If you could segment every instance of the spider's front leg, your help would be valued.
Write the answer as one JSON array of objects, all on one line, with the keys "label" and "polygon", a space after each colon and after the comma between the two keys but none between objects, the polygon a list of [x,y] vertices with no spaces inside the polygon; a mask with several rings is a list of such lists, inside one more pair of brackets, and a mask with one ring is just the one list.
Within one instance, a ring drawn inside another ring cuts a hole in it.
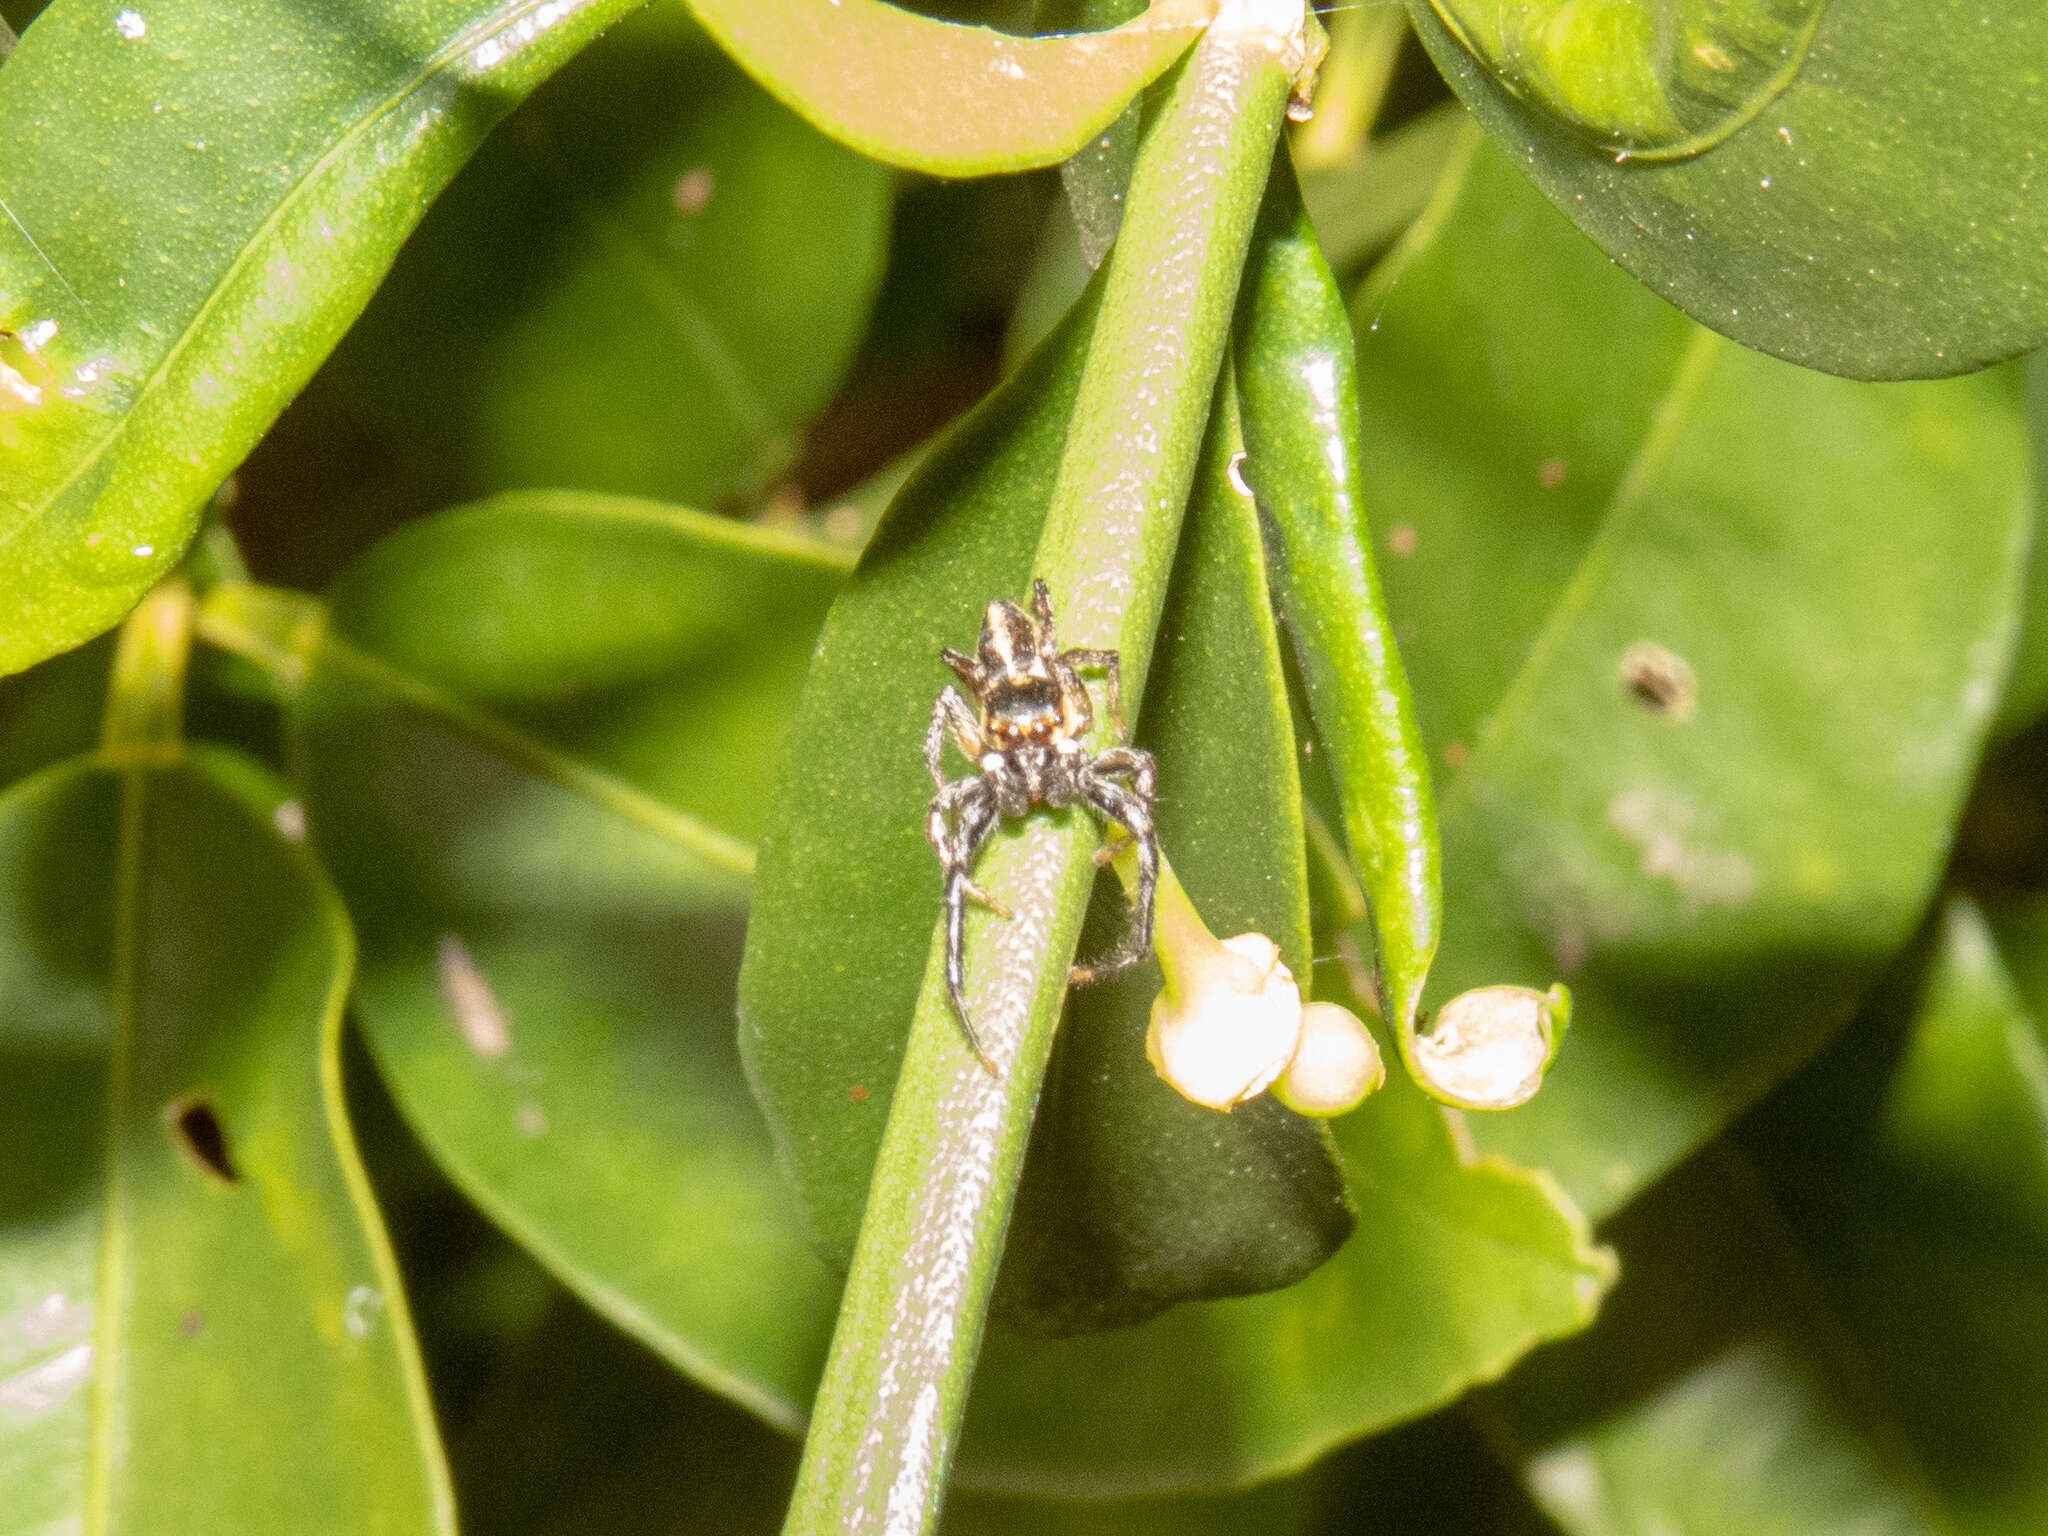
[{"label": "spider's front leg", "polygon": [[1061,654],[1058,661],[1075,668],[1099,668],[1104,672],[1106,699],[1109,717],[1117,738],[1120,742],[1128,739],[1128,732],[1122,715],[1120,697],[1120,659],[1118,651],[1106,649],[1074,649]]},{"label": "spider's front leg", "polygon": [[986,779],[976,775],[944,784],[929,806],[926,831],[943,869],[946,931],[945,977],[950,999],[969,1046],[984,1068],[994,1075],[998,1070],[979,1042],[964,999],[964,912],[966,900],[974,899],[1006,918],[1012,914],[974,883],[969,873],[976,853],[999,820],[996,794]]},{"label": "spider's front leg", "polygon": [[1159,859],[1153,811],[1156,771],[1153,755],[1141,749],[1118,746],[1103,753],[1079,772],[1080,799],[1105,820],[1123,826],[1137,846],[1138,875],[1131,924],[1123,940],[1107,955],[1092,964],[1072,966],[1069,981],[1076,985],[1087,984],[1141,962],[1151,951]]}]

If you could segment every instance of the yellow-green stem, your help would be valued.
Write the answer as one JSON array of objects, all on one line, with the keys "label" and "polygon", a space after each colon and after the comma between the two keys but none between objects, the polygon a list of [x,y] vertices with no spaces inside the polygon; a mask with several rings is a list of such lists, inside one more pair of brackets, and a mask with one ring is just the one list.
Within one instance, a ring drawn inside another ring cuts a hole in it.
[{"label": "yellow-green stem", "polygon": [[[1005,921],[970,920],[968,1003],[997,1073],[987,1073],[969,1052],[942,985],[943,935],[935,938],[785,1532],[790,1536],[907,1536],[935,1525],[1093,869],[1097,831],[1084,815],[1030,817],[992,844],[977,877],[1014,914]],[[1297,4],[1291,29],[1273,25],[1288,9],[1274,0],[1235,0],[1194,50],[1142,145],[1036,562],[1058,605],[1064,643],[1120,651],[1127,708],[1135,714],[1255,214],[1290,86],[1287,56],[1307,15]]]},{"label": "yellow-green stem", "polygon": [[194,603],[191,588],[182,578],[173,576],[152,589],[125,622],[119,636],[102,726],[102,749],[111,760],[136,761],[175,755],[181,743],[184,682],[192,632]]}]

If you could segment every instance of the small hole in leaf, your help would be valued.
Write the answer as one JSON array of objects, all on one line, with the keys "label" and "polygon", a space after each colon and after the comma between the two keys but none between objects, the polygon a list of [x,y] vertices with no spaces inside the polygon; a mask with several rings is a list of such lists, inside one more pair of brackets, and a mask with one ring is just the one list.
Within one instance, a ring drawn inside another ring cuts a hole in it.
[{"label": "small hole in leaf", "polygon": [[1622,657],[1619,669],[1621,680],[1632,700],[1647,709],[1676,721],[1682,721],[1690,717],[1697,703],[1698,685],[1692,669],[1682,658],[1654,642],[1643,641],[1629,647]]},{"label": "small hole in leaf", "polygon": [[165,1109],[165,1119],[181,1147],[203,1171],[226,1184],[238,1183],[240,1176],[231,1159],[226,1134],[217,1113],[203,1096],[187,1095],[175,1100]]}]

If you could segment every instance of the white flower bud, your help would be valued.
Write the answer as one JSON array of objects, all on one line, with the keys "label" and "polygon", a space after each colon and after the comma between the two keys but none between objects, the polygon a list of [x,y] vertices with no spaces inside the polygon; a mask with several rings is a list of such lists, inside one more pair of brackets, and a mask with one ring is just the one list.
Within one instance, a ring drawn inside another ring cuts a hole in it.
[{"label": "white flower bud", "polygon": [[1538,1089],[1570,1016],[1570,993],[1561,985],[1554,985],[1547,994],[1516,986],[1490,986],[1462,993],[1443,1005],[1429,1031],[1413,1038],[1409,1062],[1419,1082],[1433,1097],[1467,1109],[1504,1110],[1526,1102]]},{"label": "white flower bud", "polygon": [[1302,1009],[1301,1036],[1294,1056],[1275,1089],[1277,1098],[1297,1113],[1323,1119],[1353,1110],[1385,1082],[1385,1069],[1376,1040],[1361,1020],[1347,1009],[1329,1002],[1311,1002]]},{"label": "white flower bud", "polygon": [[1146,1045],[1148,1058],[1167,1084],[1195,1103],[1224,1111],[1265,1090],[1289,1064],[1300,1040],[1303,1014],[1298,986],[1272,938],[1252,932],[1217,941],[1196,920],[1175,925],[1170,940],[1159,947],[1168,983],[1153,1004]]}]

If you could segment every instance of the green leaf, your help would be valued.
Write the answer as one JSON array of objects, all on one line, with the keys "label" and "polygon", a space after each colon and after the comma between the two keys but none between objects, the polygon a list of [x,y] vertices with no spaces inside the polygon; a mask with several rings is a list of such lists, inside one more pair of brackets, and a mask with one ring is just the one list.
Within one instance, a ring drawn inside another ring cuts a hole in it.
[{"label": "green leaf", "polygon": [[1711,149],[1766,108],[1802,69],[1826,0],[1600,0],[1574,7],[1566,0],[1525,0],[1488,9],[1462,0],[1433,0],[1437,16],[1510,94],[1560,118],[1609,151],[1634,159],[1679,160]]},{"label": "green leaf", "polygon": [[[1891,1068],[1872,1114],[1775,1116],[1776,1125],[1808,1134],[1778,1136],[1765,1167],[1875,1371],[1937,1499],[1960,1531],[2018,1535],[2048,1526],[2048,1451],[2036,1430],[2048,1417],[2048,1110],[2048,1043],[2041,1028],[2048,932],[2039,903],[1994,912],[1990,932],[1972,904],[1957,898],[1939,920],[1938,948],[1917,991],[1910,1034],[1894,1052],[1840,1049],[1830,1064],[1835,1081],[1866,1082],[1873,1059]],[[1846,1119],[1858,1134],[1845,1151],[1837,1129]]]},{"label": "green leaf", "polygon": [[[1594,1331],[1515,1376],[1503,1397],[1541,1450],[1528,1471],[1537,1494],[1572,1533],[1667,1528],[1742,1536],[1761,1530],[1905,1529],[2019,1536],[2048,1521],[2048,1463],[2038,1431],[2048,1400],[2048,1049],[1978,909],[1957,897],[1848,1033],[1737,1131],[1749,1158],[1717,1148],[1616,1223],[1632,1284]],[[2040,909],[2027,906],[1999,924],[2034,965],[2042,952]]]},{"label": "green leaf", "polygon": [[1378,255],[1426,209],[1467,116],[1456,103],[1443,103],[1412,118],[1343,159],[1314,166],[1301,165],[1301,192],[1327,263],[1345,280],[1359,275],[1367,259]]},{"label": "green leaf", "polygon": [[0,672],[14,671],[108,627],[180,557],[204,501],[290,400],[361,308],[422,211],[508,107],[626,7],[624,0],[377,0],[338,19],[277,0],[115,10],[93,0],[62,0],[39,17],[0,75],[0,141],[9,145],[0,198],[0,382]]},{"label": "green leaf", "polygon": [[362,920],[364,953],[357,1003],[374,1054],[408,1120],[465,1193],[600,1311],[695,1376],[786,1428],[799,1424],[824,1350],[838,1283],[814,1257],[795,1222],[733,1049],[732,998],[748,875],[785,724],[844,558],[821,546],[683,510],[587,494],[506,496],[411,525],[378,545],[338,581],[290,720],[310,830]]},{"label": "green leaf", "polygon": [[1656,1536],[1678,1529],[1696,1536],[1852,1536],[1871,1531],[1927,1536],[1943,1531],[1923,1502],[1909,1458],[1864,1390],[1854,1354],[1837,1333],[1792,1237],[1740,1156],[1716,1148],[1625,1214],[1612,1229],[1628,1278],[1599,1324],[1583,1336],[1529,1361],[1485,1407],[1501,1452],[1521,1458],[1530,1492],[1567,1536]]},{"label": "green leaf", "polygon": [[[2048,37],[2030,0],[1992,0],[1968,15],[1910,0],[1760,0],[1564,6],[1557,0],[1490,6],[1471,0],[1410,0],[1410,14],[1433,59],[1486,128],[1521,161],[1543,191],[1616,260],[1693,317],[1740,342],[1805,365],[1860,379],[1960,374],[2048,341],[2048,207],[2030,193],[2039,125],[2048,119]],[[1455,26],[1494,64],[1484,64],[1455,39]],[[1675,158],[1646,161],[1630,146]]]},{"label": "green leaf", "polygon": [[[1294,1287],[1249,1298],[1184,1304],[1138,1327],[1050,1342],[993,1332],[985,1345],[961,1451],[960,1483],[969,1488],[1091,1498],[1239,1487],[1300,1467],[1337,1445],[1424,1412],[1501,1373],[1536,1343],[1572,1333],[1589,1323],[1614,1273],[1611,1256],[1591,1244],[1584,1223],[1546,1177],[1463,1151],[1449,1114],[1396,1072],[1359,1110],[1332,1122],[1358,1214],[1356,1234],[1333,1259]],[[1323,966],[1316,995],[1368,1012],[1339,974]]]},{"label": "green leaf", "polygon": [[1234,1493],[1101,1501],[1003,1498],[969,1493],[950,1494],[940,1529],[941,1536],[1231,1536],[1256,1531],[1261,1536],[1309,1536],[1326,1528],[1327,1481],[1314,1472]]},{"label": "green leaf", "polygon": [[[1118,231],[1142,133],[1142,101],[1135,98],[1101,132],[1060,165],[1060,177],[1071,228],[1088,269],[1099,267],[1113,244]],[[1146,0],[1035,0],[1032,10],[1033,29],[1038,35],[1107,30],[1139,18],[1147,9]]]},{"label": "green leaf", "polygon": [[[449,1429],[466,1536],[666,1536],[701,1530],[724,1536],[772,1536],[781,1529],[799,1452],[795,1442],[699,1387],[557,1291],[536,1326],[492,1331],[481,1342],[493,1366],[470,1411]],[[1311,1536],[1344,1490],[1330,1468],[1320,1468],[1245,1492],[1211,1497],[1079,1502],[950,1493],[939,1528],[946,1536],[1226,1536],[1250,1530],[1262,1536]],[[477,1308],[472,1301],[455,1323],[473,1329]],[[424,1298],[418,1307],[423,1334],[435,1319]]]},{"label": "green leaf", "polygon": [[1304,173],[1358,158],[1368,153],[1370,136],[1384,104],[1409,31],[1406,15],[1398,5],[1356,5],[1328,7],[1329,51],[1317,69],[1310,119],[1290,136],[1295,166]]},{"label": "green leaf", "polygon": [[1427,755],[1382,596],[1366,517],[1354,340],[1337,286],[1303,208],[1290,164],[1282,156],[1269,186],[1238,317],[1237,375],[1245,403],[1247,470],[1275,546],[1275,592],[1299,658],[1306,695],[1341,801],[1347,839],[1371,905],[1381,1008],[1408,1059],[1425,981],[1439,940],[1442,904],[1439,845]]},{"label": "green leaf", "polygon": [[9,1170],[0,1207],[0,1521],[9,1533],[67,1529],[139,1533],[453,1531],[453,1510],[400,1288],[341,1109],[338,1039],[353,950],[345,913],[311,861],[274,829],[278,791],[238,758],[172,749],[149,760],[81,759],[30,778],[0,799],[0,1151]]},{"label": "green leaf", "polygon": [[766,95],[712,47],[678,4],[642,10],[590,48],[514,115],[426,219],[332,365],[349,401],[451,495],[478,495],[518,486],[570,486],[707,506],[756,493],[794,457],[798,432],[835,389],[859,341],[885,256],[891,176],[884,168],[821,136]]},{"label": "green leaf", "polygon": [[1907,934],[1942,858],[2007,659],[2030,511],[2024,436],[2008,374],[1901,388],[1846,384],[1737,349],[1677,317],[1590,250],[1489,144],[1460,162],[1394,262],[1357,299],[1369,517],[1397,554],[1382,571],[1431,749],[1462,766],[1443,794],[1446,924],[1431,994],[1563,976],[1577,1000],[1573,1032],[1541,1092],[1525,1107],[1470,1123],[1480,1147],[1550,1170],[1592,1214],[1612,1211],[1818,1048]]},{"label": "green leaf", "polygon": [[1214,0],[1158,0],[1144,15],[1111,32],[1067,37],[1020,37],[917,15],[877,0],[689,0],[692,9],[723,46],[773,93],[829,135],[879,160],[940,175],[967,176],[1053,165],[1067,159],[1118,117],[1126,104],[1186,51],[1213,14]]},{"label": "green leaf", "polygon": [[[1353,1230],[1348,1198],[1326,1131],[1264,1094],[1223,1115],[1190,1103],[1161,1080],[1145,1056],[1150,1009],[1164,978],[1153,960],[1072,996],[1049,1065],[994,1301],[997,1320],[1025,1331],[1065,1334],[1135,1323],[1184,1298],[1270,1291],[1296,1282],[1329,1257]],[[1301,803],[1293,734],[1254,506],[1233,484],[1231,461],[1240,451],[1235,405],[1225,384],[1185,523],[1136,740],[1154,752],[1162,786],[1157,820],[1160,845],[1213,932],[1261,932],[1274,939],[1296,977],[1308,976],[1311,956]],[[1083,933],[1082,957],[1107,950],[1130,919],[1120,888],[1105,876]]]},{"label": "green leaf", "polygon": [[[295,712],[309,822],[367,919],[361,1016],[410,1116],[463,1187],[605,1314],[702,1379],[782,1424],[801,1416],[831,1323],[836,1283],[809,1254],[725,1045],[724,967],[666,861],[616,855],[609,886],[557,867],[509,880],[493,873],[492,846],[518,846],[493,787],[512,779],[531,798],[554,793],[345,672],[324,650]],[[1439,1112],[1402,1083],[1338,1125],[1364,1231],[1303,1285],[1261,1298],[1179,1307],[1139,1329],[1053,1344],[998,1337],[983,1368],[968,1477],[1011,1488],[1114,1493],[1224,1487],[1300,1465],[1321,1449],[1445,1400],[1542,1339],[1583,1325],[1605,1279],[1606,1265],[1544,1183],[1498,1164],[1466,1167]],[[700,602],[677,591],[729,592],[737,581],[646,577],[659,600],[628,601],[655,560],[658,526],[616,549],[596,513],[547,512],[553,498],[504,499],[497,507],[419,525],[396,537],[343,583],[336,613],[342,634],[458,698],[495,701],[501,727],[520,720],[566,741],[556,698],[564,681],[642,654],[636,623],[689,623]],[[912,797],[904,878],[922,905],[917,943],[926,942],[935,881],[918,829],[922,790]],[[886,1078],[849,1078],[838,1091],[857,1112],[885,1092]],[[745,776],[761,759],[741,736],[711,778]],[[461,1030],[493,1047],[490,1001],[510,1042],[503,1056],[482,1055]],[[684,1193],[707,1187],[734,1197],[715,1217]],[[927,472],[960,484],[961,464],[944,451]],[[596,660],[566,665],[549,642],[595,650]],[[584,842],[624,843],[616,813]],[[1198,1399],[1217,1408],[1195,1435],[1185,1405]],[[681,812],[697,775],[662,793]],[[877,962],[867,947],[845,975],[865,978]],[[1176,696],[1163,670],[1149,709]],[[825,1054],[836,1037],[820,1027],[807,1044]],[[899,712],[870,707],[875,730]]]},{"label": "green leaf", "polygon": [[61,654],[27,671],[0,679],[0,786],[4,786],[34,770],[89,750],[97,741],[112,650],[110,639]]},{"label": "green leaf", "polygon": [[[2037,536],[2031,542],[2021,617],[2021,631],[1995,728],[1997,736],[2009,737],[2035,723],[2048,708],[2048,542]],[[2024,361],[2020,368],[2031,431],[2034,487],[2037,499],[2048,484],[2048,354],[2036,353]]]},{"label": "green leaf", "polygon": [[671,1536],[696,1530],[723,1536],[774,1536],[780,1529],[799,1450],[795,1441],[684,1378],[587,1310],[554,1291],[536,1327],[490,1335],[485,1344],[492,1370],[450,1447],[463,1501],[464,1536]]}]

